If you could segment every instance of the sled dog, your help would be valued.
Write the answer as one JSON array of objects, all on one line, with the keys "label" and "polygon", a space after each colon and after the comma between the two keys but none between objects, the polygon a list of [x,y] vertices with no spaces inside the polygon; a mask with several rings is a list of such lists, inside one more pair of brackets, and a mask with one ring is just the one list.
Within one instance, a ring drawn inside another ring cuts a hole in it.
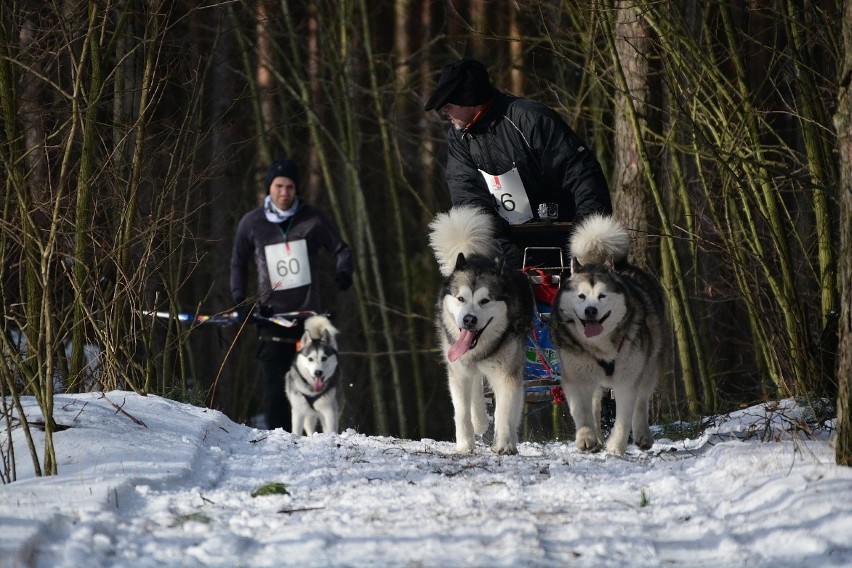
[{"label": "sled dog", "polygon": [[612,388],[616,404],[615,424],[606,443],[606,451],[618,455],[624,454],[632,427],[634,443],[642,450],[651,448],[653,440],[648,421],[649,401],[668,356],[670,343],[663,292],[659,283],[646,272],[627,262],[629,238],[626,230],[611,217],[593,216],[583,221],[572,236],[570,243],[572,259],[570,278],[563,277],[551,316],[551,338],[558,351],[563,371],[562,384],[576,428],[576,444],[579,450],[595,451],[603,446],[600,424],[602,388]]},{"label": "sled dog", "polygon": [[318,419],[324,433],[337,432],[340,411],[337,393],[340,376],[336,336],[338,331],[325,316],[316,315],[305,320],[305,330],[300,341],[300,345],[293,363],[285,378],[285,391],[291,407],[292,425],[292,433],[312,435],[316,430]]},{"label": "sled dog", "polygon": [[444,279],[436,304],[436,323],[443,361],[446,365],[451,397],[453,403],[457,452],[471,453],[475,446],[475,435],[482,435],[489,426],[483,389],[483,377],[489,382],[494,394],[494,439],[492,450],[500,454],[513,454],[517,452],[518,432],[524,401],[523,389],[524,343],[533,315],[533,299],[530,284],[522,273],[505,265],[495,244],[494,223],[489,214],[474,207],[455,207],[436,216],[430,225],[430,243]]}]

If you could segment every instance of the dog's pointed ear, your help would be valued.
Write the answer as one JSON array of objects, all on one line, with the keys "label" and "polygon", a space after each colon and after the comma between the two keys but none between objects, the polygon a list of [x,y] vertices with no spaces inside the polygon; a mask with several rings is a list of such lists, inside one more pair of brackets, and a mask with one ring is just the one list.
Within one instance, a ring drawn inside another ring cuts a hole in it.
[{"label": "dog's pointed ear", "polygon": [[579,267],[579,263],[576,257],[575,256],[571,256],[570,263],[570,276],[573,276]]},{"label": "dog's pointed ear", "polygon": [[457,257],[456,262],[455,270],[460,270],[464,269],[467,265],[467,262],[464,256],[464,253],[460,252]]},{"label": "dog's pointed ear", "polygon": [[301,347],[305,347],[311,343],[312,339],[312,338],[310,334],[307,330],[305,330],[300,340],[300,343]]}]

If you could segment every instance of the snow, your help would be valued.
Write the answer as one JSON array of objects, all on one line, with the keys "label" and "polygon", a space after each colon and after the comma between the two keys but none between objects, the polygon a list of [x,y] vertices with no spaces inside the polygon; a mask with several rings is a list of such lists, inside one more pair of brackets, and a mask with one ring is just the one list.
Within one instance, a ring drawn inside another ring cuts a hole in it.
[{"label": "snow", "polygon": [[[852,566],[852,468],[836,467],[827,429],[807,431],[807,410],[790,400],[750,408],[718,420],[692,440],[659,439],[651,451],[641,452],[632,445],[624,457],[579,452],[572,442],[522,443],[517,456],[497,456],[481,443],[472,455],[455,455],[453,442],[368,436],[348,430],[340,434],[297,437],[281,430],[264,431],[237,424],[217,411],[127,392],[56,395],[56,421],[71,428],[54,434],[60,475],[35,478],[19,427],[14,432],[19,481],[0,486],[0,566],[70,567],[85,566],[245,566],[713,566]],[[287,494],[252,497],[253,491],[270,482],[284,483]],[[26,412],[31,421],[40,416],[35,402],[26,398]]]}]

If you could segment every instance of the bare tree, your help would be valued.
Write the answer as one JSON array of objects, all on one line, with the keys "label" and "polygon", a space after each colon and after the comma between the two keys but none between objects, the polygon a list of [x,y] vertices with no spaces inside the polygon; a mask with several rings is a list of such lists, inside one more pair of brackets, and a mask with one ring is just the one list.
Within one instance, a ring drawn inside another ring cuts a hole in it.
[{"label": "bare tree", "polygon": [[840,241],[839,262],[838,272],[841,292],[839,358],[838,368],[839,394],[837,402],[837,435],[835,443],[836,461],[839,465],[852,466],[852,3],[846,1],[842,19],[843,56],[838,75],[840,79],[837,111],[833,120],[837,133],[841,172],[838,188]]},{"label": "bare tree", "polygon": [[638,265],[648,267],[647,244],[649,221],[649,201],[647,184],[643,175],[642,158],[630,117],[628,105],[632,105],[643,129],[638,135],[644,136],[646,127],[645,120],[648,97],[648,72],[649,37],[640,9],[633,2],[617,1],[614,8],[615,25],[614,29],[616,54],[625,78],[626,90],[617,90],[615,94],[614,125],[614,151],[615,159],[611,187],[614,214],[631,230],[631,258]]}]

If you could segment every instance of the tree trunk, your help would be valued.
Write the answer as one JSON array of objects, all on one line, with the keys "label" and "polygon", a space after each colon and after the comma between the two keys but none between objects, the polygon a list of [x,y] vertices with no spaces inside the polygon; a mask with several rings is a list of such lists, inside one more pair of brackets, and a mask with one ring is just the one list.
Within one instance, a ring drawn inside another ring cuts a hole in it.
[{"label": "tree trunk", "polygon": [[[320,123],[325,123],[329,120],[327,111],[324,102],[320,66],[322,59],[318,14],[316,5],[312,1],[307,8],[308,26],[308,35],[306,39],[307,51],[307,60],[306,71],[311,103]],[[323,186],[323,176],[321,170],[321,161],[320,150],[316,144],[310,144],[308,151],[308,181],[306,197],[310,202],[317,203]]]},{"label": "tree trunk", "polygon": [[648,92],[648,37],[639,8],[631,2],[619,1],[615,5],[616,9],[615,34],[617,55],[623,69],[627,88],[626,92],[616,91],[614,119],[615,141],[615,162],[611,188],[614,213],[630,231],[631,238],[630,260],[639,266],[648,267],[648,189],[642,171],[640,152],[626,105],[632,103],[638,115],[643,118]]},{"label": "tree trunk", "polygon": [[852,2],[845,2],[842,29],[844,55],[839,67],[840,87],[837,110],[834,121],[837,132],[838,146],[841,169],[840,176],[840,189],[838,197],[840,212],[839,226],[840,230],[840,251],[838,257],[838,271],[841,290],[841,306],[838,377],[839,393],[837,404],[837,434],[835,450],[837,464],[852,466]]},{"label": "tree trunk", "polygon": [[519,21],[521,16],[520,6],[515,3],[510,3],[507,9],[510,11],[509,18],[509,56],[511,64],[509,82],[512,93],[523,96],[525,89],[525,81],[526,73],[524,57],[524,42],[520,39],[523,35],[522,23]]},{"label": "tree trunk", "polygon": [[[259,100],[261,132],[257,136],[259,149],[257,168],[258,176],[277,158],[272,156],[270,145],[270,134],[275,124],[275,110],[271,68],[273,67],[272,44],[270,37],[270,18],[267,0],[260,0],[256,3],[255,10],[256,31],[257,37],[256,48],[257,66],[255,75],[257,87],[257,96]],[[257,194],[259,203],[265,198],[268,188],[261,188],[258,183]]]}]

